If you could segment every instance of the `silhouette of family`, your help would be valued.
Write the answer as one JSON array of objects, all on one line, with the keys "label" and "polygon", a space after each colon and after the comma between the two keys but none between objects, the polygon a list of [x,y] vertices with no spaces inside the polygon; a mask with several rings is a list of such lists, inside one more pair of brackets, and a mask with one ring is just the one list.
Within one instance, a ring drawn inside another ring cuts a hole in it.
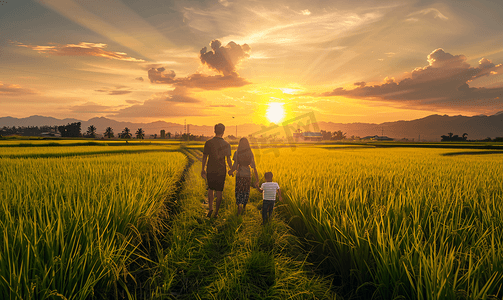
[{"label": "silhouette of family", "polygon": [[[281,189],[277,183],[272,181],[273,177],[272,171],[264,174],[265,181],[259,188],[259,181],[257,168],[256,168],[254,156],[247,138],[241,138],[231,161],[231,147],[229,143],[222,138],[226,127],[220,123],[215,125],[214,130],[215,136],[205,143],[203,152],[201,176],[206,179],[208,191],[208,200],[209,208],[207,216],[216,218],[221,204],[226,175],[233,176],[236,172],[235,196],[238,216],[244,213],[249,197],[251,184],[252,170],[255,177],[255,186],[263,195],[263,202],[262,211],[263,225],[271,218],[277,194],[279,200],[282,201]],[[215,210],[213,214],[213,203],[215,200]],[[228,172],[226,164],[228,165]]]}]

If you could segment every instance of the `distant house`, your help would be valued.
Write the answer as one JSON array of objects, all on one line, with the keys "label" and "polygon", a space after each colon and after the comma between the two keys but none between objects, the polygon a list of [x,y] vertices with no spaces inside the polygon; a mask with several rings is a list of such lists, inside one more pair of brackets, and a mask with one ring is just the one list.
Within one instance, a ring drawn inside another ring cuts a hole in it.
[{"label": "distant house", "polygon": [[321,132],[304,132],[303,131],[302,136],[305,142],[306,141],[321,141],[323,138],[323,134],[322,136]]},{"label": "distant house", "polygon": [[361,140],[365,140],[378,141],[391,141],[395,140],[386,136],[381,136],[376,135],[372,136],[368,136],[361,138]]},{"label": "distant house", "polygon": [[323,137],[322,133],[320,132],[296,132],[292,134],[295,141],[322,141]]}]

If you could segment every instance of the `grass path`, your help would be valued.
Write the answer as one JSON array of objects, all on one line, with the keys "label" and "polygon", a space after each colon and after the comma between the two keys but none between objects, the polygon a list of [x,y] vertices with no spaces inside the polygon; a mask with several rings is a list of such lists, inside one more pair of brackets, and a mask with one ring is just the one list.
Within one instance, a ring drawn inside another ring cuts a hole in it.
[{"label": "grass path", "polygon": [[157,250],[159,272],[154,279],[157,287],[153,298],[200,299],[336,299],[330,290],[330,280],[314,275],[309,265],[296,237],[289,233],[289,228],[277,217],[265,227],[261,225],[261,215],[257,207],[261,202],[260,193],[252,191],[245,215],[237,218],[234,197],[234,178],[228,177],[226,182],[221,210],[217,219],[206,218],[207,206],[203,202],[206,197],[205,182],[200,176],[201,165],[199,161],[202,152],[188,149],[183,152],[194,162],[186,175],[184,184],[179,194],[180,210],[171,224],[170,230]]}]

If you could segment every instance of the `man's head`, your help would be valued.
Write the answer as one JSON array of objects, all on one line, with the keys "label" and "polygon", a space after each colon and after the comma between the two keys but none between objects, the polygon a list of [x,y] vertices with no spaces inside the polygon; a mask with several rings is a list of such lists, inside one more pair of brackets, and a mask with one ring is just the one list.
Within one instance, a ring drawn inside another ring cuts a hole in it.
[{"label": "man's head", "polygon": [[272,172],[266,172],[264,175],[266,181],[268,182],[272,182],[273,176]]},{"label": "man's head", "polygon": [[215,125],[214,130],[215,134],[218,135],[223,135],[225,130],[225,126],[221,123],[219,123]]}]

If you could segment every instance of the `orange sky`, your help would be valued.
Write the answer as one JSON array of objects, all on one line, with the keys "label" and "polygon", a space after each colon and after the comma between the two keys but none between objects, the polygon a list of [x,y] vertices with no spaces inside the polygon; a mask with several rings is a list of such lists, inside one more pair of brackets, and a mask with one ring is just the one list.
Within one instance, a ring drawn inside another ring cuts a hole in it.
[{"label": "orange sky", "polygon": [[213,125],[216,121],[230,124],[279,122],[313,111],[318,121],[378,123],[419,118],[432,114],[490,115],[502,110],[503,90],[503,8],[494,1],[359,1],[357,6],[354,1],[239,1],[224,0],[202,1],[126,1],[121,0],[99,1],[53,0],[34,1],[16,0],[0,5],[0,25],[2,36],[0,43],[0,116],[25,117],[37,115],[86,120],[100,115],[120,121],[149,122],[159,120],[200,125]]}]

